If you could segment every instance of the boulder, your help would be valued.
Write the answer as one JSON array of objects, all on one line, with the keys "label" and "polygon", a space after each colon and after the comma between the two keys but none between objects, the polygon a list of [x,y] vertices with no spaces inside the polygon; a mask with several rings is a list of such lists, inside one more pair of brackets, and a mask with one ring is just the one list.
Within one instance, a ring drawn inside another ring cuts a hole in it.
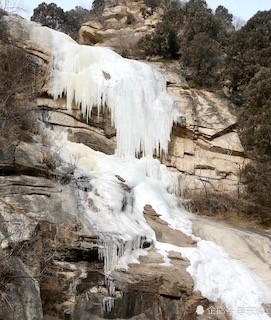
[{"label": "boulder", "polygon": [[102,17],[106,20],[114,18],[114,19],[119,20],[124,17],[126,17],[127,13],[127,7],[125,6],[120,5],[117,5],[113,6],[106,6],[102,14]]}]

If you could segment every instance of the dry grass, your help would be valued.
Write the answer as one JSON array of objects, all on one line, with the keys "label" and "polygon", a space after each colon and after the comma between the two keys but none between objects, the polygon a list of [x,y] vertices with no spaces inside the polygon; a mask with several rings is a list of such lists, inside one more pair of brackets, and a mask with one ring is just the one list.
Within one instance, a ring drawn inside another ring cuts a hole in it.
[{"label": "dry grass", "polygon": [[1,136],[9,141],[14,141],[18,140],[27,142],[32,141],[32,134],[35,130],[37,121],[37,108],[33,107],[26,101],[23,102],[18,100],[15,100],[10,103],[2,107],[1,110],[2,125],[0,128],[0,136]]},{"label": "dry grass", "polygon": [[8,29],[0,15],[0,44],[1,42],[0,51],[0,135],[10,141],[22,140],[27,141],[31,140],[31,132],[35,129],[36,117],[36,113],[37,109],[32,101],[34,100],[36,93],[36,76],[39,71],[38,65],[34,62],[33,58],[22,49],[18,47],[8,39]]},{"label": "dry grass", "polygon": [[188,202],[189,210],[196,214],[210,216],[214,217],[220,220],[226,221],[234,224],[240,226],[254,227],[262,229],[267,229],[271,228],[271,213],[268,208],[254,202],[244,196],[237,197],[233,195],[227,194],[222,194],[207,192],[200,192],[196,193],[190,193],[188,197],[192,200]]}]

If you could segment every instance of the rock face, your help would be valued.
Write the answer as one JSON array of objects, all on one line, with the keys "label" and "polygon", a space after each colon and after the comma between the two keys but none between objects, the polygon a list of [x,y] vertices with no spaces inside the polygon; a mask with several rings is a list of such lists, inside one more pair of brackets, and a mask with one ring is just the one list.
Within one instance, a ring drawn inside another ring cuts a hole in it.
[{"label": "rock face", "polygon": [[[80,211],[73,193],[80,184],[76,181],[68,185],[42,177],[22,175],[1,176],[0,183],[1,196],[0,201],[0,217],[1,221],[0,232],[1,277],[0,286],[1,291],[0,314],[2,319],[51,319],[131,319],[135,320],[150,319],[156,320],[195,319],[227,319],[225,315],[196,315],[197,306],[203,306],[205,310],[216,307],[198,293],[193,291],[193,282],[186,270],[189,263],[176,253],[170,253],[171,267],[164,266],[162,256],[151,246],[147,249],[148,255],[140,257],[140,264],[131,264],[128,270],[113,271],[117,289],[117,298],[113,309],[106,307],[107,292],[103,270],[103,262],[98,259],[98,247],[97,236]],[[195,225],[195,233],[207,239],[220,241],[222,246],[231,249],[232,256],[239,259],[239,255],[228,239],[233,239],[244,246],[244,260],[261,273],[267,276],[266,281],[270,281],[268,277],[269,269],[267,265],[270,260],[268,249],[270,245],[270,238],[264,234],[255,235],[251,231],[239,230],[225,225],[223,234],[214,231],[218,229],[214,221],[204,221],[205,229],[200,227],[203,223],[199,220]],[[144,212],[147,221],[155,231],[158,240],[186,247],[194,246],[193,240],[178,231],[174,232],[156,213],[150,206],[146,206]]]},{"label": "rock face", "polygon": [[235,259],[240,259],[246,263],[258,276],[262,278],[267,285],[271,286],[271,279],[269,275],[270,271],[271,259],[270,244],[271,238],[269,233],[245,228],[238,229],[225,223],[219,223],[212,219],[205,217],[197,217],[194,221],[193,227],[194,229],[194,234],[207,240],[213,241],[222,247]]},{"label": "rock face", "polygon": [[141,38],[147,34],[152,32],[157,23],[161,21],[162,13],[162,9],[157,8],[153,9],[149,7],[141,0],[128,1],[126,0],[120,0],[116,2],[108,2],[99,20],[94,16],[92,20],[82,25],[79,31],[79,42],[82,44],[89,44],[93,45],[97,44],[103,46],[111,47],[118,52],[124,55],[128,53],[133,56],[133,51],[137,50],[136,44]]},{"label": "rock face", "polygon": [[172,137],[169,147],[169,151],[167,156],[163,160],[167,166],[184,174],[184,186],[189,190],[199,191],[200,190],[207,190],[237,193],[242,187],[240,181],[239,172],[248,161],[236,130],[236,118],[232,111],[232,107],[229,101],[215,93],[203,90],[190,89],[182,76],[181,71],[177,63],[166,64],[158,63],[152,63],[152,65],[160,70],[164,75],[168,84],[168,91],[173,98],[182,116],[177,125],[173,128]]},{"label": "rock face", "polygon": [[[76,197],[77,190],[86,189],[89,181],[79,181],[69,175],[68,171],[56,178],[50,169],[48,155],[39,143],[14,142],[8,145],[1,141],[0,160],[0,254],[2,268],[0,268],[0,318],[24,320],[97,319],[169,320],[184,319],[188,320],[199,319],[227,319],[227,315],[197,314],[197,307],[201,305],[205,309],[217,307],[194,290],[194,284],[192,279],[186,270],[190,263],[175,252],[170,252],[171,266],[164,266],[162,256],[150,243],[146,245],[148,255],[140,257],[140,264],[131,264],[127,270],[115,270],[113,275],[116,283],[116,294],[115,307],[111,308],[104,272],[104,264],[98,255],[99,240],[96,232],[84,216]],[[183,115],[179,123],[174,127],[168,155],[162,160],[174,170],[182,172],[186,177],[189,187],[201,189],[206,186],[225,191],[235,191],[238,186],[238,168],[245,160],[242,147],[234,128],[236,119],[229,110],[228,102],[210,92],[190,90],[179,72],[178,66],[172,64],[166,65],[156,62],[155,67],[163,71],[168,82],[168,90],[178,105]],[[48,64],[51,58],[50,41],[44,36],[41,26],[16,17],[7,17],[7,22],[11,32],[10,37],[35,58],[41,66],[42,74],[37,86],[38,96],[37,102],[40,112],[40,119],[47,125],[60,128],[68,132],[71,140],[84,143],[95,149],[111,155],[115,148],[115,129],[111,127],[110,116],[106,109],[101,116],[94,112],[89,124],[83,119],[78,109],[67,111],[65,105],[65,99],[54,100],[47,94],[49,73]],[[144,211],[145,218],[154,231],[158,240],[179,246],[191,247],[195,245],[191,239],[177,230],[173,230],[163,221],[150,206],[145,206]],[[118,6],[113,13],[107,12],[107,22],[114,23],[116,19],[123,20],[127,12]],[[253,236],[250,232],[247,244],[247,251],[251,246]],[[196,233],[209,239],[210,235],[204,230]],[[257,251],[255,255],[268,258],[268,254]],[[270,239],[264,236],[265,248],[270,244]],[[237,233],[234,229],[229,232],[228,238]],[[260,268],[266,272],[266,264],[262,263]],[[238,237],[243,238],[247,233],[239,233]],[[261,240],[258,236],[256,243]],[[251,262],[252,269],[255,265]]]},{"label": "rock face", "polygon": [[[170,169],[183,173],[183,187],[192,191],[209,190],[213,191],[237,193],[243,188],[240,182],[239,172],[248,161],[245,154],[236,130],[236,118],[232,112],[231,104],[227,99],[209,91],[203,90],[190,89],[182,75],[182,70],[177,62],[167,63],[155,62],[151,65],[158,69],[166,78],[169,92],[182,114],[178,124],[173,128],[172,136],[168,154],[162,160]],[[84,143],[96,150],[109,154],[113,154],[116,146],[115,131],[111,124],[110,114],[106,108],[100,115],[94,111],[89,122],[82,118],[80,111],[76,108],[71,111],[66,110],[65,99],[54,100],[47,95],[48,77],[49,77],[48,64],[51,55],[50,48],[52,44],[43,37],[44,41],[40,41],[39,36],[43,34],[42,29],[37,24],[13,17],[9,17],[8,22],[11,28],[11,37],[37,60],[42,66],[43,73],[37,89],[40,93],[36,103],[40,109],[41,119],[47,124],[68,130],[70,140]],[[124,11],[120,8],[112,7],[113,13]],[[109,12],[111,7],[108,7],[105,12],[110,16]],[[134,3],[129,1],[130,6]]]},{"label": "rock face", "polygon": [[[199,304],[209,308],[212,304],[197,292],[193,292],[193,282],[186,269],[190,263],[175,253],[170,254],[172,266],[163,266],[163,258],[150,243],[147,256],[140,257],[141,264],[130,265],[129,269],[113,271],[117,292],[114,308],[110,309],[104,274],[103,263],[98,256],[98,240],[97,235],[84,216],[75,196],[77,189],[86,188],[87,182],[74,180],[66,184],[64,179],[55,181],[38,175],[44,173],[35,160],[26,167],[18,167],[23,171],[32,172],[36,169],[35,176],[23,174],[19,175],[15,165],[13,175],[0,176],[0,240],[1,274],[0,287],[1,292],[0,307],[1,319],[52,319],[144,319],[196,319],[196,309]],[[178,231],[171,235],[168,225],[161,220],[150,206],[145,206],[145,217],[157,234],[157,238],[181,246],[193,246],[193,240]],[[33,158],[33,145],[24,146],[24,158]],[[1,170],[6,170],[6,162],[0,164]]]}]

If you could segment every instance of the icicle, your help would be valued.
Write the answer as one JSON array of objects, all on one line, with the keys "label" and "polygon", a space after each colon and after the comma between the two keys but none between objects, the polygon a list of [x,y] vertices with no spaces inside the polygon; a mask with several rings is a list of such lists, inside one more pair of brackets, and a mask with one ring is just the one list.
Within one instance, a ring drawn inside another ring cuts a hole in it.
[{"label": "icicle", "polygon": [[79,45],[65,37],[59,41],[60,34],[53,33],[55,37],[53,62],[51,62],[52,76],[49,92],[56,99],[65,95],[67,99],[67,108],[71,109],[74,105],[79,106],[84,117],[90,118],[93,106],[98,107],[98,115],[106,103],[110,111],[113,125],[116,129],[117,145],[116,155],[122,157],[134,156],[141,153],[145,156],[163,152],[167,153],[167,148],[173,123],[178,119],[178,113],[171,98],[166,92],[166,82],[162,75],[150,66],[138,61],[125,59],[109,49]]},{"label": "icicle", "polygon": [[111,297],[115,295],[115,284],[114,280],[111,275],[112,271],[118,268],[120,260],[124,255],[128,256],[135,250],[141,249],[143,245],[143,237],[137,236],[130,240],[124,242],[116,241],[115,236],[110,237],[110,233],[106,235],[101,235],[98,241],[99,246],[98,253],[99,259],[104,259],[104,264],[105,284]]},{"label": "icicle", "polygon": [[112,312],[110,311],[114,308],[115,302],[115,298],[111,297],[104,297],[103,300],[102,305],[103,311],[107,313]]}]

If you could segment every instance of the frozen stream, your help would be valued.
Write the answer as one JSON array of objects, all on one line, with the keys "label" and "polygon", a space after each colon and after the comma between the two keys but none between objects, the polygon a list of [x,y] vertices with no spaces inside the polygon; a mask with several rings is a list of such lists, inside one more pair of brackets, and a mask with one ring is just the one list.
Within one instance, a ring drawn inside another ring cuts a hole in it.
[{"label": "frozen stream", "polygon": [[[178,113],[172,100],[167,93],[165,79],[149,66],[137,61],[125,59],[109,49],[96,47],[80,46],[66,35],[47,29],[51,34],[53,46],[53,58],[51,64],[52,76],[49,92],[54,98],[67,97],[67,109],[79,108],[86,119],[91,117],[92,106],[96,106],[101,111],[106,104],[111,112],[112,122],[117,132],[117,148],[115,156],[109,156],[93,150],[84,145],[68,141],[67,134],[55,131],[49,133],[52,143],[52,153],[58,153],[62,161],[62,167],[72,163],[75,168],[74,175],[75,179],[88,179],[90,186],[89,190],[79,192],[78,197],[85,215],[96,230],[100,240],[100,256],[105,262],[104,270],[109,290],[109,307],[113,307],[113,300],[115,289],[111,271],[120,268],[128,268],[129,263],[136,262],[139,256],[148,252],[142,249],[143,241],[150,241],[164,258],[164,263],[170,265],[169,252],[174,250],[190,261],[190,266],[187,270],[191,275],[195,283],[195,290],[199,290],[203,296],[212,301],[222,301],[235,320],[264,320],[271,319],[264,311],[263,303],[271,303],[270,238],[233,229],[220,224],[194,217],[182,207],[181,200],[176,195],[180,186],[181,177],[168,171],[166,167],[152,157],[153,153],[167,152],[167,148],[173,123],[178,120]],[[157,214],[173,229],[177,229],[191,237],[197,243],[195,247],[184,248],[157,241],[155,233],[145,220],[143,211],[146,204],[151,205]],[[134,156],[142,152],[143,157],[139,160]]]}]

